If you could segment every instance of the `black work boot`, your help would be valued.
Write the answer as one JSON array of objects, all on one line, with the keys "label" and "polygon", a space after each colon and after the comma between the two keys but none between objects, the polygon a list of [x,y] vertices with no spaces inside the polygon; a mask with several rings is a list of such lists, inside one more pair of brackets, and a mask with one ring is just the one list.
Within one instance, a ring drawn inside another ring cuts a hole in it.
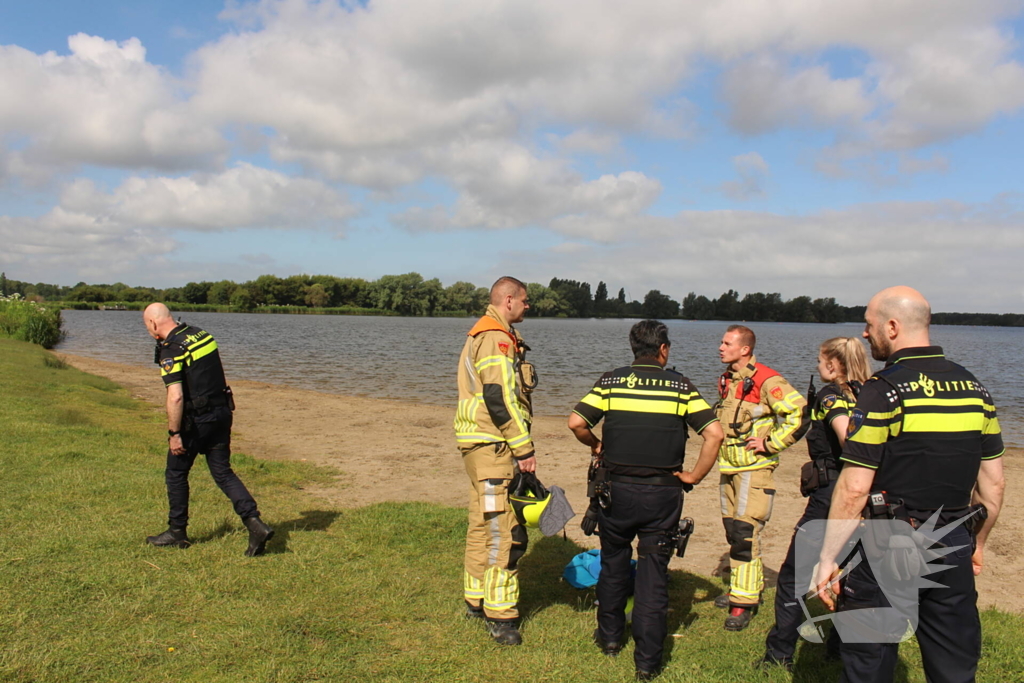
[{"label": "black work boot", "polygon": [[499,644],[503,645],[516,646],[522,644],[522,638],[514,621],[499,621],[487,619],[485,621],[489,635]]},{"label": "black work boot", "polygon": [[727,609],[730,605],[730,593],[727,592],[723,594],[718,596],[714,599],[714,607],[721,609]]},{"label": "black work boot", "polygon": [[192,542],[188,539],[186,529],[170,527],[167,530],[155,536],[148,536],[145,541],[151,545],[158,547],[167,547],[188,548]]},{"label": "black work boot", "polygon": [[604,655],[611,657],[616,657],[620,652],[622,648],[622,643],[615,641],[605,641],[600,638],[600,629],[595,629],[593,636],[594,641]]},{"label": "black work boot", "polygon": [[249,531],[249,544],[247,549],[245,555],[250,557],[264,554],[266,543],[274,536],[274,530],[268,525],[263,522],[259,516],[246,518],[243,522],[246,527]]},{"label": "black work boot", "polygon": [[781,667],[787,671],[792,673],[794,664],[792,657],[778,658],[770,652],[766,652],[761,659],[754,663],[754,667],[758,669],[765,670],[776,666]]},{"label": "black work boot", "polygon": [[476,606],[466,602],[465,619],[484,619],[484,610],[482,606]]},{"label": "black work boot", "polygon": [[660,668],[650,671],[637,668],[635,674],[635,680],[640,681],[651,681],[657,678],[662,673]]},{"label": "black work boot", "polygon": [[748,626],[757,612],[758,605],[752,605],[747,607],[732,607],[729,611],[729,615],[725,618],[724,629],[730,631],[742,631]]}]

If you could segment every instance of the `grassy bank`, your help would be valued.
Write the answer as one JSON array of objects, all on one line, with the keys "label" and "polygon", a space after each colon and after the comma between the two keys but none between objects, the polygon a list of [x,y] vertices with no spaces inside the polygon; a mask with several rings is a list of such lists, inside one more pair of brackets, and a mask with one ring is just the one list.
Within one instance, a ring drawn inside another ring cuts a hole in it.
[{"label": "grassy bank", "polygon": [[[382,504],[359,509],[337,510],[304,492],[306,487],[335,481],[335,474],[298,463],[267,462],[236,455],[236,469],[256,496],[266,519],[279,530],[263,558],[244,558],[245,532],[200,462],[193,474],[193,548],[182,551],[145,547],[143,536],[163,529],[166,504],[162,481],[165,424],[158,410],[130,398],[117,384],[45,361],[50,354],[28,344],[0,339],[0,475],[4,483],[0,549],[0,681],[496,681],[514,680],[576,682],[632,680],[631,646],[615,661],[602,658],[588,640],[593,627],[592,593],[577,591],[558,580],[563,566],[580,548],[559,538],[535,537],[522,565],[525,646],[516,650],[494,647],[478,625],[461,619],[461,555],[465,527],[464,510],[421,504]],[[771,615],[768,608],[745,633],[722,632],[722,615],[708,601],[722,590],[719,580],[673,571],[671,628],[683,636],[672,640],[665,681],[734,681],[754,679],[750,664],[759,654]],[[985,655],[978,680],[1017,681],[1024,664],[1021,617],[989,612],[985,613]],[[820,647],[805,645],[799,654],[796,681],[837,680],[838,667],[822,662]],[[903,680],[923,681],[913,643],[903,647]],[[787,681],[791,678],[778,670],[758,680]]]}]

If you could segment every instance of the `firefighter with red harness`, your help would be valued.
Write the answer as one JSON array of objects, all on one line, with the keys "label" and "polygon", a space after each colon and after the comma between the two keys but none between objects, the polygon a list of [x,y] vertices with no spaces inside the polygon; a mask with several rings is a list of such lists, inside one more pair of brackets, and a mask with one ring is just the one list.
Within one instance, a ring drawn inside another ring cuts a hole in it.
[{"label": "firefighter with red harness", "polygon": [[754,354],[756,339],[753,331],[743,325],[732,325],[724,334],[719,350],[721,361],[729,366],[719,381],[719,401],[714,409],[726,435],[719,452],[720,493],[723,522],[730,549],[730,591],[715,600],[716,606],[730,609],[724,625],[726,630],[739,631],[747,627],[756,613],[764,583],[759,537],[771,514],[775,492],[773,473],[779,462],[779,454],[802,437],[808,424],[804,415],[806,400],[776,371],[758,362]]}]

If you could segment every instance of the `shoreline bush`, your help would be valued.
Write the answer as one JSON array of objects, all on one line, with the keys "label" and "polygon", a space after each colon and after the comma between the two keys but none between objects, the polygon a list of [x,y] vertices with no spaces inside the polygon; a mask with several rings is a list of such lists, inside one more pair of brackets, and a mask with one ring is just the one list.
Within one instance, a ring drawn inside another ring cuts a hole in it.
[{"label": "shoreline bush", "polygon": [[37,344],[47,349],[53,348],[63,338],[61,310],[56,307],[42,305],[22,299],[18,293],[7,297],[0,297],[0,336]]}]

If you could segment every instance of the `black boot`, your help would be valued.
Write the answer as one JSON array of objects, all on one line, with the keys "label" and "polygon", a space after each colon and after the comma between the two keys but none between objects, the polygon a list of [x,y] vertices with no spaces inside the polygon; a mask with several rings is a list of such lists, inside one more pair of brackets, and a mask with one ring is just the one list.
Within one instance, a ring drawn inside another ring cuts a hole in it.
[{"label": "black boot", "polygon": [[156,536],[148,536],[145,541],[153,546],[162,547],[168,547],[187,548],[191,545],[191,541],[187,537],[186,529],[170,527],[167,530]]},{"label": "black boot", "polygon": [[514,621],[502,621],[486,619],[485,622],[489,634],[498,644],[512,646],[518,646],[523,642],[519,631]]},{"label": "black boot", "polygon": [[274,530],[262,521],[259,516],[246,518],[243,522],[246,527],[249,531],[249,544],[247,549],[245,555],[250,557],[264,554],[266,543],[274,536]]}]

